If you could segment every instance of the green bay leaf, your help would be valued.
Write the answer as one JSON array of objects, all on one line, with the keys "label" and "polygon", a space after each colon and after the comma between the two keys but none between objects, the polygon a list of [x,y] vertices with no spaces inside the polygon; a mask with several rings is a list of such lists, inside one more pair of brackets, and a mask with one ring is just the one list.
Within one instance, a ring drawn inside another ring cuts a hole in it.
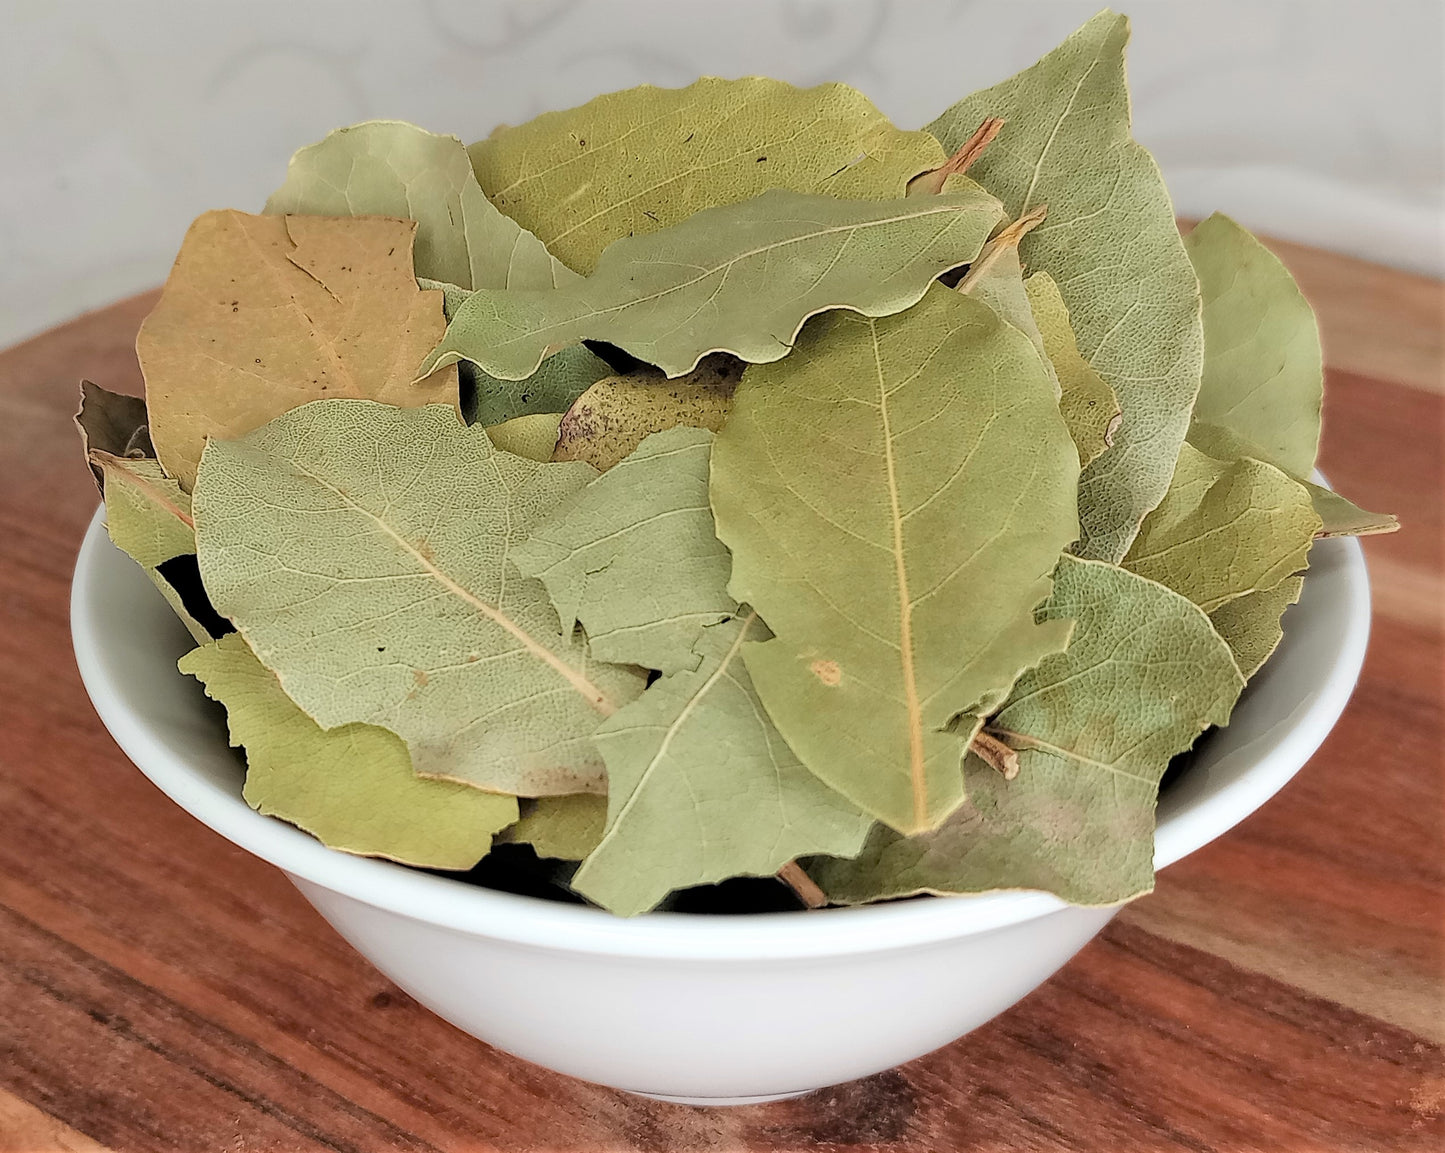
[{"label": "green bay leaf", "polygon": [[[462,415],[466,423],[493,426],[526,416],[563,412],[596,381],[612,372],[607,364],[583,346],[571,346],[546,359],[535,373],[523,381],[503,380],[490,376],[471,363],[463,360],[458,365]],[[443,293],[445,319],[451,322],[472,291],[444,281],[418,277],[420,288]],[[547,288],[548,284],[513,276],[511,287]]]},{"label": "green bay leaf", "polygon": [[1024,280],[1024,289],[1047,356],[1055,371],[1061,389],[1060,408],[1080,456],[1081,465],[1086,467],[1110,448],[1121,418],[1119,402],[1112,389],[1079,353],[1066,306],[1054,280],[1046,272],[1038,272]]},{"label": "green bay leaf", "polygon": [[928,133],[899,131],[858,91],[838,83],[803,89],[761,76],[734,80],[706,77],[685,88],[669,89],[646,85],[601,96],[577,108],[544,114],[521,126],[502,128],[468,148],[480,184],[498,207],[542,239],[569,267],[589,273],[606,247],[619,238],[642,235],[674,225],[703,210],[745,201],[774,188],[864,200],[902,197],[911,178],[940,164],[945,157]]},{"label": "green bay leaf", "polygon": [[606,832],[573,877],[572,888],[617,914],[634,915],[654,907],[669,891],[743,875],[769,876],[798,855],[820,853],[847,857],[860,848],[871,821],[803,767],[771,723],[737,654],[747,640],[769,635],[754,614],[702,628],[696,646],[696,669],[665,675],[598,729],[595,739],[606,760],[609,784]]},{"label": "green bay leaf", "polygon": [[642,690],[640,673],[591,660],[583,639],[562,628],[541,583],[520,576],[508,555],[542,519],[596,475],[586,465],[538,463],[497,450],[481,427],[464,428],[448,406],[403,410],[371,401],[313,401],[237,441],[212,441],[206,450],[193,502],[201,575],[219,611],[234,621],[264,665],[276,672],[287,694],[326,729],[355,721],[389,728],[406,741],[416,773],[524,795],[601,791],[603,773],[589,736],[599,722]]},{"label": "green bay leaf", "polygon": [[479,288],[552,288],[577,278],[577,274],[552,257],[542,242],[492,205],[477,182],[465,148],[457,137],[432,133],[404,121],[368,121],[335,130],[318,143],[300,149],[291,157],[285,182],[268,200],[265,212],[329,216],[385,216],[416,220],[418,227],[413,255],[416,277],[443,282],[463,291]]},{"label": "green bay leaf", "polygon": [[1304,483],[1322,523],[1318,536],[1325,537],[1376,535],[1397,531],[1401,525],[1394,515],[1375,513],[1361,508],[1336,492],[1310,482]]},{"label": "green bay leaf", "polygon": [[420,778],[414,774],[405,744],[391,732],[371,725],[351,724],[323,729],[286,695],[275,675],[256,658],[239,634],[232,634],[183,656],[179,669],[203,682],[208,695],[226,707],[231,743],[246,749],[247,773],[243,796],[253,809],[299,826],[330,847],[359,855],[377,856],[420,867],[467,870],[488,851],[493,834],[518,819],[516,798],[487,793],[463,784]]},{"label": "green bay leaf", "polygon": [[960,147],[990,115],[1006,121],[996,137],[973,162],[968,173],[1001,200],[1014,219],[1046,204],[1048,219],[1022,240],[1019,253],[1029,269],[1046,271],[1055,279],[1070,313],[1080,352],[1117,395],[1124,415],[1112,448],[1089,465],[1080,484],[1081,556],[1116,561],[1124,556],[1143,519],[1165,493],[1199,387],[1203,350],[1198,284],[1176,228],[1169,196],[1153,158],[1132,139],[1123,60],[1129,25],[1124,17],[1104,11],[1032,67],[953,106],[928,127],[949,151]]},{"label": "green bay leaf", "polygon": [[702,627],[718,623],[738,607],[726,591],[730,567],[729,552],[716,537],[708,495],[709,459],[713,437],[707,430],[680,427],[646,437],[639,448],[533,528],[530,536],[513,550],[512,559],[522,574],[542,580],[565,628],[580,620],[586,631],[593,656],[600,660],[652,668],[668,673],[695,667],[694,642]]},{"label": "green bay leaf", "polygon": [[562,413],[546,413],[520,416],[499,424],[488,426],[486,430],[495,447],[505,452],[539,462],[550,461],[556,446],[559,427],[562,417]]},{"label": "green bay leaf", "polygon": [[[1227,217],[1217,213],[1199,224],[1183,240],[1201,285],[1205,347],[1203,378],[1193,414],[1195,423],[1216,426],[1241,441],[1245,450],[1234,455],[1252,456],[1302,480],[1313,470],[1318,449],[1323,391],[1323,368],[1319,333],[1313,311],[1282,262],[1246,230]],[[1191,430],[1190,439],[1208,453],[1212,445],[1199,441]]]},{"label": "green bay leaf", "polygon": [[978,192],[878,202],[853,201],[775,190],[744,202],[704,211],[664,231],[617,240],[601,257],[593,274],[575,285],[542,292],[478,290],[465,301],[421,372],[466,359],[494,377],[528,378],[551,352],[588,339],[609,342],[674,377],[691,371],[707,353],[725,351],[751,362],[769,362],[785,356],[803,323],[818,312],[845,307],[870,316],[890,315],[914,305],[937,275],[974,259],[1000,215],[997,200]]},{"label": "green bay leaf", "polygon": [[958,285],[958,291],[971,295],[991,307],[1001,318],[1024,334],[1034,346],[1058,395],[1061,387],[1055,369],[1047,353],[1026,289],[1017,247],[1023,236],[1044,218],[1041,212],[1005,226],[989,240]]},{"label": "green bay leaf", "polygon": [[740,363],[733,359],[706,358],[693,372],[671,381],[656,371],[642,371],[600,379],[571,405],[561,420],[553,460],[584,460],[604,473],[633,452],[648,435],[683,426],[719,431],[726,421],[736,383],[741,378]]},{"label": "green bay leaf", "polygon": [[567,861],[580,861],[596,848],[606,827],[607,797],[594,794],[573,794],[522,800],[520,804],[520,819],[495,837],[499,843],[525,843],[531,845],[539,857]]},{"label": "green bay leaf", "polygon": [[1321,520],[1320,536],[1367,535],[1397,531],[1399,524],[1393,516],[1365,511],[1342,496],[1309,481],[1319,446],[1323,389],[1322,351],[1315,314],[1282,262],[1246,230],[1227,217],[1217,214],[1200,223],[1184,240],[1200,280],[1204,309],[1205,358],[1202,384],[1188,438],[1197,449],[1222,462],[1251,457],[1274,465],[1306,486]]},{"label": "green bay leaf", "polygon": [[1047,597],[1056,557],[1076,538],[1077,457],[1039,357],[1026,338],[979,302],[938,284],[907,314],[878,320],[843,312],[815,321],[788,359],[747,370],[713,451],[711,493],[718,534],[734,555],[730,593],[758,610],[778,637],[746,648],[744,660],[773,721],[809,769],[856,804],[899,830],[936,827],[963,798],[960,764],[972,724],[954,725],[960,714],[984,714],[1005,695],[1020,671],[1065,642],[1065,630],[1035,625],[1032,610]]},{"label": "green bay leaf", "polygon": [[190,498],[177,482],[167,477],[156,459],[120,457],[93,447],[87,455],[92,468],[102,475],[102,490],[105,498],[107,532],[112,542],[140,565],[199,645],[211,641],[211,633],[187,608],[179,592],[161,571],[162,564],[196,553]]},{"label": "green bay leaf", "polygon": [[1282,639],[1281,619],[1287,607],[1298,602],[1303,588],[1303,576],[1291,575],[1272,588],[1256,590],[1224,603],[1208,615],[1216,631],[1232,650],[1239,668],[1246,679],[1251,678],[1272,654]]},{"label": "green bay leaf", "polygon": [[1210,614],[1233,598],[1275,587],[1287,577],[1307,568],[1310,545],[1321,525],[1305,486],[1269,464],[1247,458],[1219,462],[1186,443],[1181,448],[1175,476],[1163,501],[1146,519],[1123,564],[1126,569],[1178,591]]},{"label": "green bay leaf", "polygon": [[989,729],[1019,750],[1020,771],[1009,781],[971,755],[967,762],[968,801],[937,831],[909,838],[878,826],[855,861],[810,860],[806,869],[835,902],[850,903],[922,893],[953,894],[1009,889],[1043,889],[1080,905],[1107,905],[1127,900],[1152,888],[1154,812],[1158,786],[1171,756],[1189,747],[1204,727],[1226,723],[1244,682],[1231,654],[1197,606],[1161,585],[1110,565],[1064,557],[1045,614],[1076,622],[1070,646],[1023,675]]}]

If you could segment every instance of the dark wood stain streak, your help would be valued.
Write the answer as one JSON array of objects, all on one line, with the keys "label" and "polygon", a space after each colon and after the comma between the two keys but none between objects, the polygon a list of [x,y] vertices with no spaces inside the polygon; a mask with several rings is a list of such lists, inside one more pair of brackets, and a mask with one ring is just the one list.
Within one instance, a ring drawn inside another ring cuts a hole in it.
[{"label": "dark wood stain streak", "polygon": [[1244,826],[1180,863],[1047,985],[971,1036],[902,1068],[792,1101],[736,1110],[672,1107],[573,1081],[504,1055],[433,1018],[358,958],[276,872],[210,833],[161,796],[119,753],[87,705],[68,651],[67,595],[72,556],[96,501],[69,422],[82,374],[120,391],[139,392],[133,337],[154,293],[81,318],[0,355],[0,451],[11,464],[0,492],[0,1099],[0,1118],[23,1116],[22,1100],[117,1151],[334,1150],[559,1151],[971,1150],[1408,1151],[1445,1147],[1445,1077],[1442,1073],[1445,857],[1442,718],[1445,629],[1426,603],[1441,578],[1444,396],[1360,373],[1331,373],[1322,466],[1363,505],[1401,512],[1407,531],[1366,541],[1376,580],[1377,621],[1363,681],[1341,724],[1301,775]]},{"label": "dark wood stain streak", "polygon": [[[62,1017],[77,1023],[88,1020],[105,1032],[102,1038],[88,1037],[89,1044],[106,1049],[121,1065],[152,1064],[151,1056],[171,1067],[162,1074],[183,1084],[192,1078],[236,1101],[214,1111],[217,1118],[229,1118],[240,1107],[282,1130],[297,1148],[318,1148],[340,1153],[357,1153],[372,1146],[371,1137],[382,1139],[386,1148],[432,1153],[437,1149],[328,1090],[244,1038],[238,1037],[8,910],[0,909],[0,978],[8,987],[6,1004],[30,1009],[38,1021]],[[70,1109],[50,1107],[48,1111],[77,1130],[88,1131],[90,1094],[86,1092]],[[143,1137],[161,1147],[161,1132],[119,1134],[122,1138]],[[85,1046],[71,1051],[68,1060],[79,1063],[85,1055]],[[89,1134],[114,1145],[118,1134]],[[335,1119],[327,1126],[312,1120],[318,1115]],[[43,1050],[33,1045],[26,1050],[32,1060]],[[228,1071],[232,1068],[243,1074],[250,1087]],[[275,1092],[262,1093],[259,1085],[274,1084]],[[111,1007],[125,1005],[124,1014]]]}]

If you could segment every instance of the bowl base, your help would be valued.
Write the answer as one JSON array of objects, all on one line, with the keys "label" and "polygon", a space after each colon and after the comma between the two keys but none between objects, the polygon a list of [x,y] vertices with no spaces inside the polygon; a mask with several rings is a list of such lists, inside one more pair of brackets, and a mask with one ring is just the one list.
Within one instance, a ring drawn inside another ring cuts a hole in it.
[{"label": "bowl base", "polygon": [[635,1095],[666,1103],[688,1105],[702,1107],[723,1107],[755,1105],[798,1098],[815,1091],[813,1088],[789,1092],[751,1096],[717,1097],[704,1096],[700,1097],[667,1095],[627,1090]]}]

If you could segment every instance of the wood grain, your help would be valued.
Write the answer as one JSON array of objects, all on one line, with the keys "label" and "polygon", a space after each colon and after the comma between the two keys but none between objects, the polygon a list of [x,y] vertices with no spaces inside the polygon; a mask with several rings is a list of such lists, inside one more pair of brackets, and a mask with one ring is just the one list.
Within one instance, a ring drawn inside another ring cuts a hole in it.
[{"label": "wood grain", "polygon": [[278,1151],[900,1150],[1379,1151],[1440,1149],[1445,1142],[1442,824],[1442,487],[1439,284],[1289,246],[1280,248],[1321,308],[1331,366],[1323,467],[1363,505],[1400,512],[1406,531],[1367,541],[1378,617],[1363,681],[1341,724],[1297,780],[1241,827],[1177,865],[1049,984],[976,1033],[904,1068],[792,1102],[729,1111],[666,1106],[566,1079],[499,1053],[430,1016],[355,955],[276,872],[210,833],[169,802],[123,759],[88,706],[69,652],[66,593],[74,553],[97,498],[68,427],[79,376],[137,393],[133,335],[153,296],[124,301],[0,354],[0,442],[7,459],[0,521],[0,1153]]}]

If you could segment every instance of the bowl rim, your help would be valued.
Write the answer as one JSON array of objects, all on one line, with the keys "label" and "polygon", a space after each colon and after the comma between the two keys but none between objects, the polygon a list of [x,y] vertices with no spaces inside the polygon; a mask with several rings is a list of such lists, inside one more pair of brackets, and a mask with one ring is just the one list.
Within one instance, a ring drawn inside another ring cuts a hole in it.
[{"label": "bowl rim", "polygon": [[[361,903],[450,930],[545,949],[645,958],[704,961],[797,959],[888,951],[989,932],[1076,907],[1044,891],[1013,890],[822,910],[714,916],[660,912],[626,919],[597,908],[499,892],[377,858],[361,857],[330,849],[297,828],[252,810],[239,795],[200,775],[123,698],[103,656],[107,628],[89,602],[99,563],[114,548],[105,532],[103,503],[89,524],[77,558],[71,593],[72,641],[82,680],[103,723],[132,762],[173,801],[221,836],[286,873],[294,882],[319,887]],[[1360,543],[1352,538],[1331,543],[1342,546],[1339,567],[1347,599],[1334,659],[1277,744],[1239,778],[1208,791],[1158,823],[1155,840],[1155,870],[1163,869],[1239,823],[1278,791],[1308,761],[1343,712],[1363,665],[1370,625],[1369,583]]]}]

